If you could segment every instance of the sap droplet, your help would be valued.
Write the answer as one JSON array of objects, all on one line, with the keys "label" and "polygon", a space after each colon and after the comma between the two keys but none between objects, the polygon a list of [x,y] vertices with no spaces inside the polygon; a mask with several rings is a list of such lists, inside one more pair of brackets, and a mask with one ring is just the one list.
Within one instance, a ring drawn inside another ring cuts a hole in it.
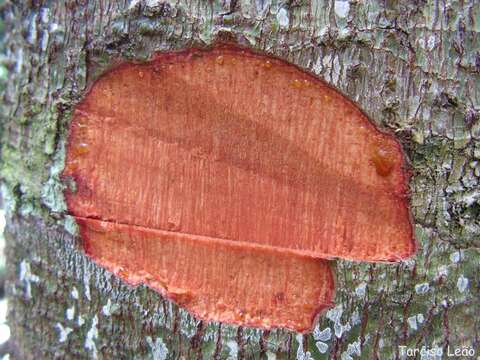
[{"label": "sap droplet", "polygon": [[304,304],[303,307],[304,310],[305,308],[305,311],[310,312],[313,310],[313,306],[309,304]]},{"label": "sap droplet", "polygon": [[117,271],[117,274],[121,277],[127,279],[129,278],[129,272],[124,268],[120,266]]},{"label": "sap droplet", "polygon": [[298,89],[307,88],[311,86],[311,82],[305,79],[303,80],[296,79],[292,81],[291,86],[294,88]]},{"label": "sap droplet", "polygon": [[179,305],[183,305],[187,304],[192,301],[193,297],[193,295],[191,292],[180,289],[177,289],[179,290],[170,293],[171,299]]},{"label": "sap droplet", "polygon": [[235,316],[235,320],[240,321],[244,321],[245,319],[245,314],[246,314],[245,310],[241,309],[240,309],[236,311]]},{"label": "sap droplet", "polygon": [[221,312],[222,310],[222,312],[226,310],[227,308],[226,304],[221,301],[218,301],[217,303],[217,307]]},{"label": "sap droplet", "polygon": [[273,65],[272,64],[271,62],[267,60],[266,62],[261,63],[261,67],[262,67],[268,70],[269,69],[271,69]]},{"label": "sap droplet", "polygon": [[378,144],[374,147],[371,159],[376,169],[377,174],[383,177],[387,177],[392,171],[395,165],[393,156],[392,152],[388,147],[383,144]]},{"label": "sap droplet", "polygon": [[224,57],[220,55],[220,56],[217,57],[215,61],[218,65],[223,65],[224,63]]},{"label": "sap droplet", "polygon": [[77,172],[79,169],[79,164],[77,160],[71,160],[73,161],[69,161],[65,168],[65,173],[67,174],[71,174]]},{"label": "sap droplet", "polygon": [[84,116],[80,116],[82,117],[79,117],[76,123],[76,124],[79,128],[83,128],[87,126],[88,121],[88,117]]},{"label": "sap droplet", "polygon": [[300,80],[296,79],[292,81],[291,85],[293,88],[300,89],[302,86],[302,84]]},{"label": "sap droplet", "polygon": [[90,151],[89,146],[88,144],[84,143],[79,143],[73,150],[73,152],[74,156],[78,156],[86,154]]}]

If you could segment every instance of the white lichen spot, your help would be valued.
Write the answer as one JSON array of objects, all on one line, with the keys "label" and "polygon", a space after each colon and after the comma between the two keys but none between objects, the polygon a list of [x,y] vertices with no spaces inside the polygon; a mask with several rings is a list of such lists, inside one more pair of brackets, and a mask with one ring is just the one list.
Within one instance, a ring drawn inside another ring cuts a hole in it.
[{"label": "white lichen spot", "polygon": [[330,328],[328,327],[321,331],[320,330],[318,324],[313,331],[313,336],[316,341],[317,339],[316,346],[320,353],[325,354],[328,349],[328,344],[324,343],[329,340],[330,340],[332,336],[332,332]]},{"label": "white lichen spot", "polygon": [[350,331],[351,327],[349,323],[342,325],[340,321],[343,312],[343,308],[340,304],[332,309],[328,310],[326,314],[327,319],[328,319],[334,322],[333,327],[333,332],[334,330],[336,338],[341,338],[344,332]]},{"label": "white lichen spot", "polygon": [[276,354],[269,351],[266,352],[267,360],[276,360],[277,358]]},{"label": "white lichen spot", "polygon": [[48,24],[50,19],[50,9],[46,8],[42,8],[41,10],[40,8],[40,17],[41,21],[45,24]]},{"label": "white lichen spot", "polygon": [[102,313],[106,316],[110,316],[111,314],[111,301],[109,298],[107,301],[107,304],[102,307]]},{"label": "white lichen spot", "polygon": [[352,314],[350,318],[350,323],[354,326],[361,323],[360,315],[359,314],[358,310],[355,310]]},{"label": "white lichen spot", "polygon": [[90,286],[90,275],[87,271],[86,273],[85,271],[83,279],[84,283],[85,291],[85,297],[90,301],[91,301]]},{"label": "white lichen spot", "polygon": [[266,15],[271,5],[271,0],[255,0],[256,7],[257,11],[257,18],[261,18]]},{"label": "white lichen spot", "polygon": [[337,338],[341,338],[343,334],[344,330],[343,325],[338,322],[334,324],[334,329],[335,335]]},{"label": "white lichen spot", "polygon": [[297,360],[312,360],[311,353],[307,351],[307,352],[304,351],[303,346],[303,336],[302,334],[298,334],[296,337],[296,341],[298,342],[298,347],[296,357]]},{"label": "white lichen spot", "polygon": [[334,83],[338,83],[341,73],[341,69],[342,67],[340,63],[338,55],[333,58],[332,70],[330,74],[331,81]]},{"label": "white lichen spot", "polygon": [[289,21],[288,12],[285,8],[281,8],[278,12],[276,17],[280,27],[283,28],[288,28],[289,24]]},{"label": "white lichen spot", "polygon": [[412,330],[416,330],[418,329],[418,325],[423,323],[424,322],[424,318],[423,314],[418,314],[413,316],[412,316],[407,319],[407,322],[409,326]]},{"label": "white lichen spot", "polygon": [[364,282],[363,282],[357,286],[355,290],[356,295],[361,298],[365,297],[366,289],[367,284]]},{"label": "white lichen spot", "polygon": [[473,192],[468,192],[462,195],[460,199],[465,205],[467,207],[469,207],[480,201],[480,191],[471,191]]},{"label": "white lichen spot", "polygon": [[315,340],[320,341],[327,341],[331,339],[332,333],[330,328],[328,327],[321,331],[319,330],[318,326],[314,329],[313,334],[313,336]]},{"label": "white lichen spot", "polygon": [[63,325],[59,323],[56,323],[55,328],[58,330],[59,334],[59,342],[62,343],[66,341],[68,337],[69,334],[73,331],[71,328],[67,327],[63,327]]},{"label": "white lichen spot", "polygon": [[348,345],[347,349],[347,353],[350,355],[354,355],[359,356],[361,355],[361,352],[360,341],[356,341]]},{"label": "white lichen spot", "polygon": [[343,352],[341,355],[341,360],[353,360],[353,359],[347,352]]},{"label": "white lichen spot", "polygon": [[77,321],[78,325],[81,326],[85,323],[85,322],[84,318],[80,315],[79,314]]},{"label": "white lichen spot", "polygon": [[228,349],[229,347],[229,352],[228,359],[237,359],[238,350],[238,346],[237,342],[233,340],[229,340],[227,343]]},{"label": "white lichen spot", "polygon": [[[8,305],[8,301],[4,298],[1,300],[0,301],[0,325],[2,324],[6,324],[7,322]],[[2,333],[0,332],[0,344],[4,343],[1,340],[3,337],[2,338]]]},{"label": "white lichen spot", "polygon": [[20,46],[16,53],[15,60],[15,70],[17,73],[21,73],[23,70],[23,50]]},{"label": "white lichen spot", "polygon": [[67,309],[66,312],[66,316],[67,320],[73,320],[74,318],[75,312],[75,308],[73,305],[72,307]]},{"label": "white lichen spot", "polygon": [[416,264],[415,260],[411,259],[406,259],[401,261],[404,266],[408,269],[413,269]]},{"label": "white lichen spot", "polygon": [[28,35],[27,39],[28,41],[31,45],[35,45],[37,40],[37,14],[34,14],[31,19],[29,32]]},{"label": "white lichen spot", "polygon": [[316,341],[316,346],[318,350],[321,354],[325,354],[327,352],[328,348],[328,344],[318,341],[317,343]]},{"label": "white lichen spot", "polygon": [[[2,234],[4,233],[5,225],[6,225],[5,210],[1,209],[0,210],[0,234]],[[2,67],[1,67],[2,70],[6,68]],[[7,73],[5,73],[5,78],[7,75]],[[7,72],[7,70],[4,71]]]},{"label": "white lichen spot", "polygon": [[415,315],[416,316],[412,316],[407,319],[407,322],[409,326],[412,330],[416,330],[418,329],[417,322],[417,316]]},{"label": "white lichen spot", "polygon": [[333,56],[330,54],[328,53],[320,59],[322,59],[322,69],[330,69],[333,61]]},{"label": "white lichen spot", "polygon": [[468,278],[464,277],[463,273],[458,279],[457,282],[457,288],[462,294],[468,288],[469,282]]},{"label": "white lichen spot", "polygon": [[155,343],[153,340],[149,335],[147,338],[146,336],[146,341],[150,348],[152,353],[152,358],[155,360],[163,360],[167,359],[168,351],[168,349],[161,338],[159,337],[156,338]]},{"label": "white lichen spot", "polygon": [[418,294],[424,294],[428,292],[430,287],[428,283],[420,283],[422,284],[417,284],[415,287],[415,292]]},{"label": "white lichen spot", "polygon": [[433,50],[436,44],[436,40],[435,35],[430,35],[427,41],[427,48],[429,51]]},{"label": "white lichen spot", "polygon": [[315,62],[312,67],[312,71],[316,74],[318,75],[321,74],[323,68],[323,64],[322,57],[318,57],[318,58]]},{"label": "white lichen spot", "polygon": [[[6,323],[1,323],[0,326],[0,342],[1,344],[5,344],[10,338],[11,333],[10,328]],[[4,356],[2,360],[6,360],[5,356]]]},{"label": "white lichen spot", "polygon": [[49,30],[50,34],[56,33],[56,32],[61,30],[61,29],[60,25],[54,22],[51,22],[49,26]]},{"label": "white lichen spot", "polygon": [[344,332],[348,332],[351,328],[350,324],[348,322],[346,325],[342,325],[340,321],[341,316],[343,312],[343,308],[340,304],[334,308],[328,311],[327,310],[326,317],[329,319],[333,322],[334,322],[334,331],[336,338],[340,338]]},{"label": "white lichen spot", "polygon": [[44,31],[42,31],[42,33],[40,41],[40,47],[44,53],[46,51],[48,46],[49,40],[49,35],[50,33],[46,30]]},{"label": "white lichen spot", "polygon": [[92,319],[92,323],[90,328],[87,333],[85,343],[85,348],[91,352],[91,355],[93,359],[97,359],[97,351],[95,341],[98,337],[98,328],[97,330],[98,318],[96,314]]},{"label": "white lichen spot", "polygon": [[128,10],[132,10],[133,9],[138,5],[140,4],[140,0],[132,0],[129,5],[128,8]]},{"label": "white lichen spot", "polygon": [[462,252],[460,251],[456,251],[450,255],[450,261],[453,263],[457,263],[461,260],[462,256]]},{"label": "white lichen spot", "polygon": [[438,268],[437,274],[436,278],[438,279],[439,278],[448,276],[449,270],[448,272],[448,267],[444,265],[443,265],[439,267]]},{"label": "white lichen spot", "polygon": [[31,284],[34,283],[38,283],[40,280],[38,276],[33,274],[32,274],[31,270],[30,265],[26,260],[23,260],[20,264],[19,280],[25,283],[25,294],[27,299],[31,299],[32,295],[31,290]]},{"label": "white lichen spot", "polygon": [[75,236],[79,234],[79,228],[74,217],[72,216],[65,216],[64,222],[64,226],[68,233]]},{"label": "white lichen spot", "polygon": [[343,18],[347,17],[350,9],[349,1],[348,0],[346,1],[335,1],[335,13],[339,18]]},{"label": "white lichen spot", "polygon": [[412,130],[412,137],[413,141],[419,144],[423,144],[425,140],[425,138],[423,130]]},{"label": "white lichen spot", "polygon": [[[46,205],[53,211],[58,212],[62,212],[66,210],[65,204],[62,192],[63,188],[58,181],[58,176],[52,175],[55,171],[51,171],[51,175],[49,179],[44,183],[42,187],[41,194],[42,202]],[[47,154],[51,154],[55,151],[54,147],[47,143],[44,150]],[[46,40],[44,37],[43,41],[48,41],[48,37]],[[43,44],[45,46],[45,50],[48,44]]]},{"label": "white lichen spot", "polygon": [[[2,215],[3,217],[5,213],[12,213],[15,211],[17,204],[17,200],[11,189],[4,184],[0,184],[0,193],[3,200],[3,211],[6,212]],[[5,67],[6,66],[2,66],[2,69],[4,69],[5,74],[9,73],[8,72]],[[19,61],[23,60],[21,59],[16,58],[16,66],[18,66],[18,61]],[[5,75],[5,79],[8,76],[8,75]]]},{"label": "white lichen spot", "polygon": [[145,6],[148,8],[154,8],[159,6],[163,4],[164,3],[168,3],[168,1],[162,0],[145,0]]},{"label": "white lichen spot", "polygon": [[72,298],[77,300],[79,299],[79,295],[78,291],[75,287],[71,290],[70,294]]},{"label": "white lichen spot", "polygon": [[332,309],[328,310],[326,314],[326,317],[335,323],[339,322],[340,319],[343,312],[343,308],[342,305],[338,305]]}]

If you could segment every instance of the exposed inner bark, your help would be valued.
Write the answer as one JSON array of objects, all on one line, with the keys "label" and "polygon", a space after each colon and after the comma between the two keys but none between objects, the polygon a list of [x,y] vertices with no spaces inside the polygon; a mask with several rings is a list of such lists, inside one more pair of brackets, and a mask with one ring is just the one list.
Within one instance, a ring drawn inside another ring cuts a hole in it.
[{"label": "exposed inner bark", "polygon": [[74,215],[103,219],[151,228],[279,247],[318,257],[340,257],[358,260],[390,261],[408,257],[414,249],[406,195],[407,187],[402,153],[399,145],[392,137],[377,130],[353,104],[323,83],[288,64],[240,50],[220,48],[207,52],[188,52],[159,55],[156,60],[145,65],[126,64],[110,72],[98,81],[77,110],[73,122],[65,175],[75,177],[78,192],[66,194],[70,210]]},{"label": "exposed inner bark", "polygon": [[192,312],[197,318],[264,328],[283,327],[298,331],[308,331],[311,327],[318,312],[333,304],[334,282],[328,262],[308,257],[288,254],[275,248],[251,249],[232,242],[228,243],[214,239],[99,221],[79,218],[86,250],[98,263],[133,285],[145,283]]},{"label": "exposed inner bark", "polygon": [[[69,211],[79,218],[87,251],[97,262],[112,270],[124,267],[128,273],[117,271],[118,275],[133,283],[147,282],[203,318],[267,327],[282,326],[302,331],[311,326],[313,315],[332,301],[333,289],[330,270],[324,261],[306,258],[342,258],[371,261],[393,261],[411,256],[415,247],[409,213],[404,159],[399,144],[390,136],[379,131],[351,102],[319,80],[286,63],[239,49],[220,47],[212,50],[162,54],[147,64],[125,64],[104,75],[93,87],[74,114],[69,141],[65,175],[75,179],[76,190],[66,192]],[[98,220],[115,223],[100,232]],[[218,269],[237,267],[234,273]],[[176,288],[187,297],[175,295]],[[186,266],[175,263],[183,258]],[[227,274],[238,274],[234,279]]]}]

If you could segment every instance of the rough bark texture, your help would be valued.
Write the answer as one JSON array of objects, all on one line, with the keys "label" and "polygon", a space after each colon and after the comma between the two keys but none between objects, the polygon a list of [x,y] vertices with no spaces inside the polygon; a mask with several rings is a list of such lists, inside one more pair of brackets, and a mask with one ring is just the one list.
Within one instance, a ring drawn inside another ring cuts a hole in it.
[{"label": "rough bark texture", "polygon": [[[199,358],[321,358],[401,358],[399,345],[415,347],[479,346],[479,321],[480,156],[480,8],[475,0],[443,2],[371,1],[223,1],[134,1],[130,2],[114,1],[32,1],[19,5],[5,4],[2,14],[6,23],[6,65],[10,73],[3,100],[2,192],[8,215],[7,236],[9,317],[12,328],[12,343],[19,358]],[[72,218],[64,216],[63,185],[58,178],[63,168],[66,132],[73,107],[98,75],[121,59],[144,61],[157,51],[204,46],[225,38],[251,48],[273,54],[313,72],[352,99],[380,126],[396,132],[412,163],[413,173],[410,186],[419,252],[413,259],[397,264],[364,264],[341,261],[336,262],[337,287],[336,307],[321,318],[313,334],[305,337],[288,331],[267,332],[198,321],[145,286],[131,288],[84,257]]]}]

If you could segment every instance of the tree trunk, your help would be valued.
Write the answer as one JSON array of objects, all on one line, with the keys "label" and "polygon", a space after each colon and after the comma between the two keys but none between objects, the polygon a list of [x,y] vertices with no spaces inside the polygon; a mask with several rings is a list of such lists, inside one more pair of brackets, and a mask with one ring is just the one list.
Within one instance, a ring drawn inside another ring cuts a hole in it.
[{"label": "tree trunk", "polygon": [[[10,342],[13,358],[86,358],[99,359],[242,358],[317,359],[330,358],[405,358],[407,349],[478,348],[480,329],[479,257],[480,235],[480,5],[474,0],[460,2],[372,1],[204,1],[198,0],[158,1],[106,1],[36,1],[4,5],[6,67],[9,74],[3,98],[2,192],[7,215],[7,291],[12,338]],[[395,132],[412,164],[411,204],[419,250],[414,258],[395,264],[369,264],[336,260],[337,306],[321,317],[312,335],[303,335],[283,330],[267,331],[199,321],[146,286],[130,287],[115,276],[92,263],[81,248],[74,220],[65,214],[64,187],[59,177],[64,165],[66,135],[73,108],[98,75],[121,60],[145,61],[157,51],[206,46],[222,39],[280,57],[314,73],[357,103],[381,127]]]}]

